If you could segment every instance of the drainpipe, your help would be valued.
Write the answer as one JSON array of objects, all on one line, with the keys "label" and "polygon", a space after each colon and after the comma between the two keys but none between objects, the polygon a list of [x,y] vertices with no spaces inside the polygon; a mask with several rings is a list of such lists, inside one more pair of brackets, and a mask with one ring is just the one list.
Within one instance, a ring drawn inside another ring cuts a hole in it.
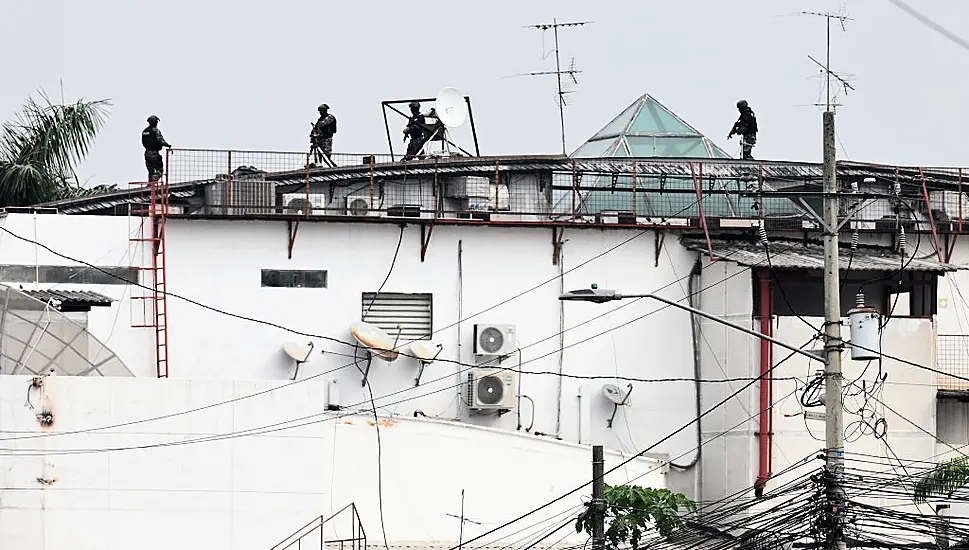
[{"label": "drainpipe", "polygon": [[[561,439],[562,421],[563,376],[564,372],[565,320],[565,302],[559,299],[559,331],[558,368],[557,385],[555,437]],[[564,246],[560,246],[558,250],[559,286],[560,295],[565,293],[564,273],[564,254],[563,250]]]},{"label": "drainpipe", "polygon": [[[772,400],[772,378],[768,374],[772,366],[772,343],[765,339],[760,339],[760,408],[759,429],[757,433],[759,444],[759,469],[757,478],[754,485],[756,497],[762,495],[766,484],[772,475],[772,412],[771,408]],[[773,317],[772,286],[769,272],[763,271],[759,274],[760,318],[760,333],[767,337],[773,337]]]}]

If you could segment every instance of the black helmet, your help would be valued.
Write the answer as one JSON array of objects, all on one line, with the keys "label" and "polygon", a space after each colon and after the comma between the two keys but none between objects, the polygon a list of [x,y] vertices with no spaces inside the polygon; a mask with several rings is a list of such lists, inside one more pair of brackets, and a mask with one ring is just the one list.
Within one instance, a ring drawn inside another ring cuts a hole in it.
[{"label": "black helmet", "polygon": [[744,109],[748,107],[748,102],[745,100],[741,100],[737,102],[737,108],[740,109]]},{"label": "black helmet", "polygon": [[420,103],[415,101],[409,104],[409,108],[412,109],[419,109],[420,107]]},{"label": "black helmet", "polygon": [[156,115],[152,115],[147,118],[147,122],[150,124],[157,124],[160,120]]},{"label": "black helmet", "polygon": [[324,103],[318,106],[318,110],[328,110],[329,108],[330,107],[326,104]]}]

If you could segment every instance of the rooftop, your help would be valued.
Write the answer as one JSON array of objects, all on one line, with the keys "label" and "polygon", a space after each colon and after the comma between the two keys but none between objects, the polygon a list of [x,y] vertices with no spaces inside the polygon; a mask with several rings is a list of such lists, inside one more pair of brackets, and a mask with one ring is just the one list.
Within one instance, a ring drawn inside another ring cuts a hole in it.
[{"label": "rooftop", "polygon": [[[756,267],[769,266],[780,269],[824,269],[824,251],[822,245],[809,242],[798,242],[794,247],[790,241],[771,241],[767,246],[749,241],[713,239],[708,247],[706,240],[696,239],[684,239],[683,243],[687,248],[709,255],[711,250],[714,258],[735,262],[743,266]],[[908,258],[882,247],[862,246],[850,253],[851,261],[850,267],[852,271],[872,271],[897,272],[904,265],[906,271],[918,271],[938,273],[957,271],[959,266],[938,262],[930,259]],[[849,252],[843,250],[842,255],[848,256]]]}]

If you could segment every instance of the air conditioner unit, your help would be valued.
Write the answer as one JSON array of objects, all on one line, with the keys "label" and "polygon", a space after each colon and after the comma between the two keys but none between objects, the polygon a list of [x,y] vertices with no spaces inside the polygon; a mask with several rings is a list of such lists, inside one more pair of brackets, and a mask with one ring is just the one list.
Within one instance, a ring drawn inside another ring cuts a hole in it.
[{"label": "air conditioner unit", "polygon": [[475,368],[468,375],[468,385],[466,396],[468,409],[475,411],[510,411],[516,409],[517,397],[517,386],[516,373],[510,369],[490,368]]},{"label": "air conditioner unit", "polygon": [[[351,216],[379,216],[379,210],[371,209],[371,195],[350,195],[346,197],[346,215]],[[375,198],[374,203],[375,207],[377,202]]]},{"label": "air conditioner unit", "polygon": [[516,350],[518,346],[517,342],[516,329],[515,325],[505,325],[475,324],[473,333],[474,337],[474,354],[485,356],[502,356],[509,355]]},{"label": "air conditioner unit", "polygon": [[281,195],[284,207],[284,212],[288,214],[297,214],[324,215],[327,202],[326,194],[320,193],[313,193],[309,194],[309,208],[313,208],[308,212],[307,193],[289,193]]}]

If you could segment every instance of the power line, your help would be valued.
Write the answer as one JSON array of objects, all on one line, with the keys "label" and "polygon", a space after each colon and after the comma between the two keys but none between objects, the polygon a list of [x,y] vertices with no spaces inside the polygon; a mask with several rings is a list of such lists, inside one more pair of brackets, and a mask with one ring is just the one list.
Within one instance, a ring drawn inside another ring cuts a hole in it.
[{"label": "power line", "polygon": [[965,49],[969,50],[969,42],[943,27],[923,14],[919,12],[901,0],[887,0],[891,3],[914,18],[927,26],[939,34],[947,38]]}]

